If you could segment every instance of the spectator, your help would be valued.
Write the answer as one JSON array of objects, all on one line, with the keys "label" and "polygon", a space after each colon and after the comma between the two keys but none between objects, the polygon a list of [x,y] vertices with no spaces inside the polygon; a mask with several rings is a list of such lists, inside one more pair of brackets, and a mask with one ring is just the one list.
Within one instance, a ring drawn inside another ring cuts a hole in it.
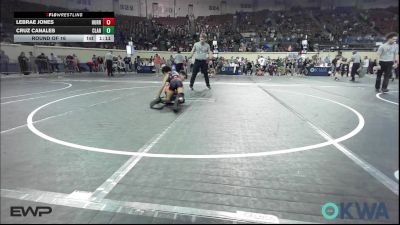
[{"label": "spectator", "polygon": [[98,65],[97,58],[95,54],[93,54],[92,59],[93,70],[96,72],[98,71]]},{"label": "spectator", "polygon": [[363,61],[362,72],[360,72],[364,75],[368,73],[369,63],[369,61],[368,56],[365,56]]},{"label": "spectator", "polygon": [[73,56],[71,55],[67,55],[65,59],[65,72],[71,72],[69,73],[75,72],[73,62]]},{"label": "spectator", "polygon": [[251,61],[247,61],[247,63],[245,73],[247,75],[252,75],[252,68],[253,66]]},{"label": "spectator", "polygon": [[346,58],[342,58],[342,61],[339,67],[340,67],[341,75],[342,78],[344,75],[345,73],[347,78],[348,77],[349,71],[349,63],[348,63]]},{"label": "spectator", "polygon": [[184,57],[183,56],[179,50],[178,51],[174,58],[174,61],[176,65],[176,71],[180,72],[181,71],[183,70]]},{"label": "spectator", "polygon": [[166,62],[167,63],[164,57],[162,57],[161,62],[161,67],[166,66]]},{"label": "spectator", "polygon": [[328,67],[330,63],[330,59],[329,56],[326,56],[324,60],[324,66],[327,67]]},{"label": "spectator", "polygon": [[36,58],[30,50],[29,55],[29,63],[30,71],[33,73],[37,73],[38,71],[37,62]]},{"label": "spectator", "polygon": [[138,55],[136,59],[135,57],[134,64],[134,69],[136,73],[137,71],[137,69],[139,64],[138,63],[139,57]]},{"label": "spectator", "polygon": [[257,61],[260,66],[260,70],[261,68],[264,72],[266,68],[266,59],[262,56],[258,56],[258,57]]},{"label": "spectator", "polygon": [[92,72],[94,67],[94,65],[93,60],[89,60],[87,63],[87,65],[89,68],[89,72]]},{"label": "spectator", "polygon": [[350,81],[355,81],[355,74],[359,75],[360,77],[360,73],[359,69],[361,64],[361,57],[358,53],[357,51],[353,51],[353,55],[351,59],[351,63],[352,61],[353,63],[351,71],[351,77],[352,77]]},{"label": "spectator", "polygon": [[38,57],[37,55],[36,61],[38,65],[38,69],[39,73],[40,74],[44,73],[48,71],[47,62],[47,57],[43,54],[45,53],[41,53]]},{"label": "spectator", "polygon": [[1,50],[0,53],[0,65],[1,67],[0,72],[7,74],[8,74],[9,57],[5,54],[3,50]]},{"label": "spectator", "polygon": [[98,70],[99,72],[103,72],[105,71],[104,66],[104,59],[100,56],[98,56],[97,59]]},{"label": "spectator", "polygon": [[58,65],[57,58],[52,52],[50,56],[50,61],[49,61],[51,68],[51,72],[55,72],[55,71],[59,72],[59,71]]},{"label": "spectator", "polygon": [[73,63],[74,69],[76,72],[80,72],[79,66],[79,62],[78,58],[74,53],[73,56]]},{"label": "spectator", "polygon": [[157,76],[160,74],[161,60],[160,56],[157,54],[156,54],[154,58],[154,63],[156,71]]},{"label": "spectator", "polygon": [[131,57],[125,56],[123,60],[125,65],[125,72],[131,71]]},{"label": "spectator", "polygon": [[371,61],[371,58],[369,62],[368,73],[370,74],[374,74],[373,69],[373,67],[377,66],[377,61],[375,58],[374,61]]},{"label": "spectator", "polygon": [[28,64],[29,59],[26,57],[24,52],[21,52],[19,58],[18,56],[18,60],[20,68],[21,73],[25,74],[23,75],[27,75],[29,74],[28,69],[29,71]]}]

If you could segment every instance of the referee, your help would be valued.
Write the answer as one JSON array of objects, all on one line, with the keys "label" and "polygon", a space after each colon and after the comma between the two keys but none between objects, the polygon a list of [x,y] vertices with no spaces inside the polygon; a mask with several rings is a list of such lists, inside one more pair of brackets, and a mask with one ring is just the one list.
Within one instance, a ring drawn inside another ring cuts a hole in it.
[{"label": "referee", "polygon": [[114,55],[113,57],[111,49],[107,54],[106,52],[105,58],[106,62],[107,74],[109,77],[111,76],[115,76],[113,74],[112,67]]},{"label": "referee", "polygon": [[382,73],[384,76],[382,87],[382,92],[388,92],[389,90],[387,89],[390,77],[392,76],[392,70],[393,66],[397,67],[399,62],[399,47],[396,43],[397,37],[398,39],[398,34],[393,32],[394,33],[389,33],[386,37],[386,43],[383,44],[379,46],[378,51],[377,50],[378,56],[379,64],[381,68],[377,73],[377,75],[375,87],[377,92],[381,91],[380,90]]},{"label": "referee", "polygon": [[210,90],[211,88],[209,82],[208,72],[208,68],[207,59],[212,59],[212,52],[209,44],[205,42],[207,37],[205,33],[201,33],[203,34],[200,34],[200,41],[195,43],[189,57],[190,59],[194,54],[195,56],[195,60],[193,68],[193,71],[190,82],[190,87],[192,91],[193,89],[193,85],[195,81],[198,72],[201,71],[204,75],[206,85]]},{"label": "referee", "polygon": [[355,80],[355,74],[358,74],[360,76],[359,72],[358,71],[359,67],[360,69],[361,61],[361,57],[358,53],[357,51],[353,51],[353,55],[351,59],[351,60],[353,63],[351,71],[351,79],[350,81],[354,82]]}]

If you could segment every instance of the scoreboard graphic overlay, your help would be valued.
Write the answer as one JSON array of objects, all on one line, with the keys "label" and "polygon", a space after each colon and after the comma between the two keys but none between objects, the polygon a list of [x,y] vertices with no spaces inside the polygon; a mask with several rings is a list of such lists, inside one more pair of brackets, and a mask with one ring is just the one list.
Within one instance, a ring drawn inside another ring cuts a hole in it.
[{"label": "scoreboard graphic overlay", "polygon": [[115,23],[114,16],[114,12],[14,12],[14,17],[15,21],[14,28],[14,43],[23,42],[114,42],[114,27]]}]

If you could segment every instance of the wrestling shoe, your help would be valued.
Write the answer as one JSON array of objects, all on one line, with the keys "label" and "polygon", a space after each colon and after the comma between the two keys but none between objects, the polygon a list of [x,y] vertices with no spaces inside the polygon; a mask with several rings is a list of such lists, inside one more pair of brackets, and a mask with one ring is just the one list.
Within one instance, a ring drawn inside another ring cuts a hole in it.
[{"label": "wrestling shoe", "polygon": [[161,98],[159,97],[155,99],[150,103],[150,108],[151,108],[155,105],[162,102]]}]

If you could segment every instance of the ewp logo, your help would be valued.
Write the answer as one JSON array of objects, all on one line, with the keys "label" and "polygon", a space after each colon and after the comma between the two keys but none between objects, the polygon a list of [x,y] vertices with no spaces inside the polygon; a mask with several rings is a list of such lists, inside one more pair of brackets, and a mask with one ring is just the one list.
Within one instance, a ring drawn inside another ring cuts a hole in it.
[{"label": "ewp logo", "polygon": [[38,215],[40,217],[44,214],[49,214],[52,212],[52,208],[47,206],[30,207],[30,206],[26,209],[22,206],[11,206],[10,209],[10,216],[15,217],[21,217],[21,216],[25,217],[30,213],[35,217]]},{"label": "ewp logo", "polygon": [[[322,206],[322,213],[323,217],[329,220],[333,220],[339,216],[340,219],[364,219],[372,220],[385,219],[389,219],[389,217],[385,204],[381,202],[377,203],[373,203],[372,205],[368,205],[368,203],[359,204],[358,202],[341,203],[339,208],[334,202],[328,202]],[[355,217],[350,211],[350,209],[355,207],[358,217]]]}]

